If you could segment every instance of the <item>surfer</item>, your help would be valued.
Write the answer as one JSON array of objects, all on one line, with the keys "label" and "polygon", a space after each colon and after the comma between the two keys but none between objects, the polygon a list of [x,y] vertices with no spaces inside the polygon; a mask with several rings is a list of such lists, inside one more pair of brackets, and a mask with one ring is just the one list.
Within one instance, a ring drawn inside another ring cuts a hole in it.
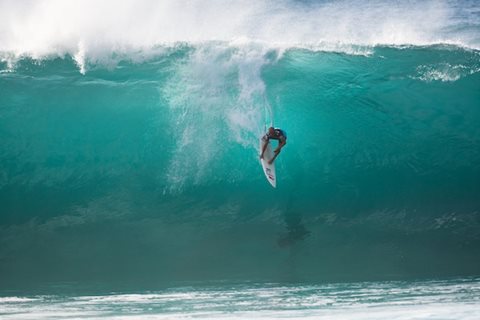
[{"label": "surfer", "polygon": [[267,132],[263,138],[266,142],[263,147],[262,152],[259,159],[263,159],[263,156],[268,144],[270,139],[278,140],[279,142],[277,147],[274,151],[274,157],[267,163],[272,164],[275,159],[278,155],[283,147],[286,145],[287,135],[285,131],[281,129],[277,128],[270,127]]}]

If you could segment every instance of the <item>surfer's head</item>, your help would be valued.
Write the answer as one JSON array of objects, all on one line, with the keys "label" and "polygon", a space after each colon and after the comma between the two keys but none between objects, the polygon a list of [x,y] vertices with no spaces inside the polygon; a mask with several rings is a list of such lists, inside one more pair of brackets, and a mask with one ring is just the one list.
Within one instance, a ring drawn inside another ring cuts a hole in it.
[{"label": "surfer's head", "polygon": [[271,126],[268,130],[268,133],[271,135],[273,135],[275,132],[274,128],[272,127]]}]

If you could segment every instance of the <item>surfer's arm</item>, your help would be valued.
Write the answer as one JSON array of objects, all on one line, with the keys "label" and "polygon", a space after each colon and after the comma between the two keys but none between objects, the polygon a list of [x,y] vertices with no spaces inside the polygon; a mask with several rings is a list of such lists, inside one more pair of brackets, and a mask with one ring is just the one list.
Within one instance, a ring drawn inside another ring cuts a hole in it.
[{"label": "surfer's arm", "polygon": [[267,163],[272,164],[278,155],[280,153],[281,149],[278,149],[278,148],[274,150],[274,155],[272,159]]},{"label": "surfer's arm", "polygon": [[274,150],[275,156],[276,157],[281,150],[282,147],[286,145],[286,139],[281,139],[279,142],[279,143],[278,147]]}]

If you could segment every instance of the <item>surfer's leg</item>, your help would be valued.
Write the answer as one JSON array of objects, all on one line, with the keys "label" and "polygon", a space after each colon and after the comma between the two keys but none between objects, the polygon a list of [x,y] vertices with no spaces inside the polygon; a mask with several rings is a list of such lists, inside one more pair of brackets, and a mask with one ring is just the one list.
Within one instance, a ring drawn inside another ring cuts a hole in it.
[{"label": "surfer's leg", "polygon": [[267,163],[272,164],[280,152],[281,150],[279,149],[274,151],[275,154],[274,157]]},{"label": "surfer's leg", "polygon": [[266,141],[263,147],[261,152],[260,159],[263,159],[263,156],[269,142],[269,139],[265,139]]}]

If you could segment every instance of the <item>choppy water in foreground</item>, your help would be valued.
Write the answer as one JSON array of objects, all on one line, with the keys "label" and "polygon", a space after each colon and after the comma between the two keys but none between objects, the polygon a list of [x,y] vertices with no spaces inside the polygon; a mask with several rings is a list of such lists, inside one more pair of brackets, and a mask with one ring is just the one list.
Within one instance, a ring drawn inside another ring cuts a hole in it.
[{"label": "choppy water in foreground", "polygon": [[476,278],[462,279],[415,281],[369,282],[310,285],[251,284],[237,285],[220,284],[194,287],[183,287],[158,291],[98,294],[94,295],[69,294],[65,292],[75,290],[73,285],[63,285],[63,294],[35,295],[0,296],[0,315],[4,320],[17,319],[78,319],[82,318],[123,319],[253,319],[261,318],[276,319],[292,318],[305,319],[389,319],[393,320],[408,319],[427,319],[458,320],[477,319],[480,312],[480,279]]}]

